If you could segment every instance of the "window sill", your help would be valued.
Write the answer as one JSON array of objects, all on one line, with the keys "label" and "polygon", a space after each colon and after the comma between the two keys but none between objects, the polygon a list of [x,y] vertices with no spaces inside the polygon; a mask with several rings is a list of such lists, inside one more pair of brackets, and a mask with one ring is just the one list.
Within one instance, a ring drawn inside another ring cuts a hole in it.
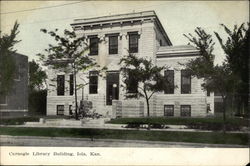
[{"label": "window sill", "polygon": [[136,55],[140,53],[138,52],[128,52],[131,54],[135,54]]}]

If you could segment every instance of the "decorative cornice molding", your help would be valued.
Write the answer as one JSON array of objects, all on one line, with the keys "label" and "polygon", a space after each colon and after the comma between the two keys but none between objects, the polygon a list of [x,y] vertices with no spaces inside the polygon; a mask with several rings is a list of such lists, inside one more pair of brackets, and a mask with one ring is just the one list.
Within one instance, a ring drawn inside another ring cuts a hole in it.
[{"label": "decorative cornice molding", "polygon": [[99,17],[84,19],[76,19],[75,18],[74,23],[70,24],[74,30],[78,30],[82,29],[86,30],[91,29],[89,30],[98,29],[103,29],[104,27],[111,28],[115,26],[121,26],[119,27],[125,26],[142,25],[143,23],[154,22],[161,32],[169,45],[171,46],[172,44],[155,12],[153,11],[143,11],[145,12],[132,13],[117,15]]},{"label": "decorative cornice molding", "polygon": [[158,59],[162,58],[166,58],[179,57],[197,57],[195,56],[199,57],[200,56],[197,52],[193,52],[189,53],[185,52],[187,53],[160,53],[162,54],[157,53],[156,58],[160,58]]}]

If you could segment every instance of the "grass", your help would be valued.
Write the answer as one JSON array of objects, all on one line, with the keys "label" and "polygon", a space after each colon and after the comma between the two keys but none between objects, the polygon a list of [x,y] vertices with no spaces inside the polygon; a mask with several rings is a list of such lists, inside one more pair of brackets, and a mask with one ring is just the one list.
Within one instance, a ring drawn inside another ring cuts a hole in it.
[{"label": "grass", "polygon": [[90,138],[109,139],[117,139],[140,140],[155,141],[186,142],[197,143],[220,144],[229,144],[248,145],[248,134],[238,133],[228,133],[224,134],[220,132],[188,132],[166,131],[156,131],[122,130],[98,129],[90,129],[68,128],[32,128],[0,127],[0,135],[24,136],[35,136],[58,137]]},{"label": "grass", "polygon": [[[223,119],[221,118],[189,118],[191,117],[185,118],[180,117],[176,118],[157,117],[148,117],[150,118],[144,117],[146,118],[122,118],[114,119],[108,122],[108,123],[117,124],[124,124],[135,123],[146,124],[150,123],[153,124],[172,125],[191,125],[195,123],[204,124],[221,124],[223,123]],[[245,119],[235,118],[228,118],[226,121],[227,124],[238,126],[248,126],[249,122]]]}]

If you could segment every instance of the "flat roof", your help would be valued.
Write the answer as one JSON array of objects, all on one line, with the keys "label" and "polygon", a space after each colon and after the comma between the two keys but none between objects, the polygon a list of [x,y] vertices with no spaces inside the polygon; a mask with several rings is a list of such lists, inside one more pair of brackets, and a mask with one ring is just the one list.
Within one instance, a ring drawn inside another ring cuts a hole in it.
[{"label": "flat roof", "polygon": [[159,48],[156,54],[157,56],[157,58],[165,58],[170,57],[187,56],[199,56],[199,50],[193,46],[191,45],[180,45],[176,46],[163,46],[159,47]]},{"label": "flat roof", "polygon": [[73,24],[81,23],[82,24],[95,23],[105,21],[117,20],[121,19],[125,19],[138,18],[145,17],[156,16],[156,15],[155,11],[141,11],[143,12],[138,12],[122,14],[110,15],[103,16],[99,17],[86,18],[82,19],[74,19],[74,23]]},{"label": "flat roof", "polygon": [[74,19],[74,23],[70,24],[72,26],[86,26],[95,24],[99,24],[111,22],[128,21],[145,18],[150,18],[148,19],[154,18],[158,27],[169,44],[169,45],[173,45],[172,44],[169,38],[155,12],[156,11],[151,10],[149,11],[136,12],[130,13],[113,15],[109,15],[98,17],[87,18],[81,19]]}]

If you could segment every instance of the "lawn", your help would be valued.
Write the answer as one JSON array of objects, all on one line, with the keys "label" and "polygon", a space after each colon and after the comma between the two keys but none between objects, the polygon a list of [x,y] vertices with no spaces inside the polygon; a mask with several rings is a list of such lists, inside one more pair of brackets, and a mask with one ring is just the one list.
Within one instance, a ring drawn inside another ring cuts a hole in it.
[{"label": "lawn", "polygon": [[[223,130],[223,119],[218,117],[202,118],[188,118],[179,117],[177,118],[173,117],[169,118],[165,117],[152,117],[146,118],[122,118],[114,119],[106,123],[119,124],[128,124],[128,126],[133,126],[137,127],[143,124],[150,124],[154,126],[171,125],[183,125],[188,126],[186,127],[190,129],[211,130],[215,131],[222,130]],[[242,129],[243,127],[247,127],[249,124],[249,120],[240,118],[227,118],[226,121],[225,129],[228,131],[238,131]]]},{"label": "lawn", "polygon": [[[117,124],[125,124],[134,123],[149,124],[147,123],[154,124],[175,125],[187,125],[195,123],[206,124],[222,124],[224,119],[215,117],[207,118],[194,118],[186,117],[188,118],[179,117],[175,118],[169,117],[170,118],[164,117],[148,117],[150,118],[145,117],[143,118],[120,118],[114,119],[108,122],[108,123]],[[248,122],[249,123],[246,119],[236,118],[230,118],[226,119],[226,121],[227,125],[228,124],[240,126],[248,126]]]},{"label": "lawn", "polygon": [[23,125],[25,121],[26,122],[37,122],[39,121],[39,117],[18,117],[16,118],[10,118],[4,119],[0,119],[0,125]]},{"label": "lawn", "polygon": [[220,132],[188,132],[166,131],[158,131],[126,130],[121,130],[99,129],[90,129],[68,128],[27,128],[17,127],[19,128],[13,127],[0,127],[0,135],[24,136],[36,136],[59,137],[89,138],[110,139],[119,139],[138,140],[159,141],[182,142],[200,143],[217,144],[229,144],[248,145],[248,134],[238,133],[228,133],[224,134]]}]

